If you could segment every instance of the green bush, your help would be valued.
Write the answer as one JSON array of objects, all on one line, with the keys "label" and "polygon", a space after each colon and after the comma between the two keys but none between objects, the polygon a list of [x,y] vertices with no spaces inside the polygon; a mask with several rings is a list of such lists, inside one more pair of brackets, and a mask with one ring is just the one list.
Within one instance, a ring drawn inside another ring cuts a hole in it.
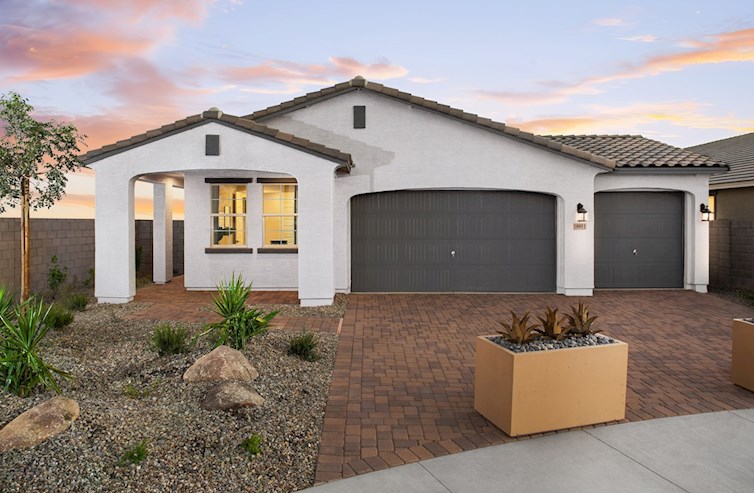
[{"label": "green bush", "polygon": [[13,308],[15,304],[15,294],[10,292],[4,287],[0,287],[0,320],[2,317],[11,316],[13,313]]},{"label": "green bush", "polygon": [[69,310],[57,303],[54,303],[49,306],[49,310],[45,322],[50,328],[60,329],[72,323],[74,319],[74,314]]},{"label": "green bush", "polygon": [[248,438],[242,441],[241,446],[246,452],[250,456],[248,457],[253,457],[261,453],[262,440],[259,434],[255,433]]},{"label": "green bush", "polygon": [[95,269],[90,267],[87,271],[87,277],[83,282],[83,287],[88,288],[93,288],[95,283]]},{"label": "green bush", "polygon": [[224,318],[221,322],[209,325],[206,331],[202,335],[215,331],[215,346],[226,345],[239,350],[244,348],[249,339],[266,331],[273,318],[277,315],[278,311],[266,313],[260,310],[247,307],[246,302],[251,292],[251,283],[246,284],[240,274],[237,278],[234,273],[229,281],[223,281],[217,285],[218,294],[213,296],[214,307],[213,311]]},{"label": "green bush", "polygon": [[41,344],[47,334],[50,326],[45,322],[49,312],[42,301],[38,301],[33,298],[14,307],[11,315],[6,314],[0,318],[0,383],[6,391],[12,392],[20,396],[27,396],[39,384],[60,394],[60,389],[56,380],[56,376],[67,379],[71,375],[45,362],[39,352]]},{"label": "green bush", "polygon": [[47,280],[48,282],[48,287],[52,295],[53,299],[57,296],[59,289],[65,282],[67,278],[67,266],[61,269],[58,263],[57,256],[53,256],[48,270]]},{"label": "green bush", "polygon": [[162,356],[186,352],[188,348],[187,343],[188,334],[187,329],[181,326],[174,327],[167,323],[162,323],[155,328],[150,341],[152,349]]},{"label": "green bush", "polygon": [[297,356],[302,359],[308,361],[317,361],[320,357],[317,351],[317,347],[319,343],[315,333],[304,330],[302,333],[292,338],[289,343],[288,354]]},{"label": "green bush", "polygon": [[140,464],[148,455],[148,439],[145,438],[130,448],[126,450],[117,465],[121,467],[130,464]]},{"label": "green bush", "polygon": [[81,293],[77,293],[69,296],[66,302],[66,307],[71,310],[80,311],[84,311],[89,301],[88,295]]}]

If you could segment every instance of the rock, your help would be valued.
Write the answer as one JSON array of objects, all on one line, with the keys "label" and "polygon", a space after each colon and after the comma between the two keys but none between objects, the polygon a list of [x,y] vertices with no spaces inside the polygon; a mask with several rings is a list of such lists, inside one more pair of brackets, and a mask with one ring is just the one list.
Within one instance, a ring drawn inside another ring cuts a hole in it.
[{"label": "rock", "polygon": [[239,382],[231,381],[233,382],[224,382],[217,385],[210,389],[200,405],[204,410],[222,410],[233,409],[243,407],[255,407],[263,405],[265,401],[260,395],[243,384]]},{"label": "rock", "polygon": [[0,430],[0,453],[13,449],[23,449],[30,448],[42,442],[67,430],[75,420],[79,417],[80,409],[76,401],[62,396],[56,396],[22,413]]},{"label": "rock", "polygon": [[252,381],[258,377],[258,372],[243,354],[239,351],[226,346],[219,346],[208,354],[200,358],[190,367],[186,371],[183,376],[183,380],[188,382],[217,381]]}]

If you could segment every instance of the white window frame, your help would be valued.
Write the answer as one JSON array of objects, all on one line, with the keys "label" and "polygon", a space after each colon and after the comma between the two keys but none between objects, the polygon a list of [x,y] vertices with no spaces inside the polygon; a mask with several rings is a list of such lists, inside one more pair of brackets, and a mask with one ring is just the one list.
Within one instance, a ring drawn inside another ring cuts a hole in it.
[{"label": "white window frame", "polygon": [[[287,179],[267,179],[261,178],[257,181],[262,185],[262,249],[298,249],[298,212],[299,208],[298,187],[298,183]],[[283,214],[282,212],[278,214],[266,214],[264,211],[264,187],[269,186],[275,186],[282,187],[291,185],[295,187],[295,212],[291,214]],[[266,244],[266,239],[265,218],[269,217],[280,217],[282,222],[282,218],[289,217],[293,217],[295,224],[294,234],[295,244],[270,245]]]}]

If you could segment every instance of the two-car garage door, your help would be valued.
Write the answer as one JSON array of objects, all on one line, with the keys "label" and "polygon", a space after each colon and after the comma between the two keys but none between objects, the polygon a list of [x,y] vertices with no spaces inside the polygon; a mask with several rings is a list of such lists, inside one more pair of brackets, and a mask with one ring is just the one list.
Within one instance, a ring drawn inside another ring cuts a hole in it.
[{"label": "two-car garage door", "polygon": [[351,208],[352,291],[388,292],[541,291],[555,291],[556,273],[556,205],[554,196],[533,193],[498,191],[414,190],[376,193],[353,197]]},{"label": "two-car garage door", "polygon": [[[467,291],[554,292],[556,280],[556,202],[552,195],[507,191],[416,190],[375,193],[353,197],[351,207],[352,290],[374,292],[462,292]],[[683,194],[671,192],[608,192],[595,194],[594,224],[595,252],[595,288],[683,288]]]}]

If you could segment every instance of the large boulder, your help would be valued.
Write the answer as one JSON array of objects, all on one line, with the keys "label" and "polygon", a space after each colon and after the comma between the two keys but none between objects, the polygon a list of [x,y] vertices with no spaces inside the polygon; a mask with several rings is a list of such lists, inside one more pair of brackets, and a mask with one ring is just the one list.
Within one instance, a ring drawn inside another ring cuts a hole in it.
[{"label": "large boulder", "polygon": [[22,413],[0,430],[0,453],[13,449],[23,449],[30,448],[42,442],[67,430],[75,420],[79,417],[80,409],[76,401],[62,396],[57,396]]},{"label": "large boulder", "polygon": [[183,376],[183,380],[189,382],[193,382],[236,381],[252,381],[258,377],[258,372],[243,354],[239,351],[226,346],[219,346],[208,354],[200,358],[190,367],[186,371]]},{"label": "large boulder", "polygon": [[223,410],[234,409],[244,407],[255,407],[263,405],[265,401],[258,393],[239,382],[231,381],[233,382],[224,382],[217,385],[210,389],[201,404],[202,408],[206,410]]}]

